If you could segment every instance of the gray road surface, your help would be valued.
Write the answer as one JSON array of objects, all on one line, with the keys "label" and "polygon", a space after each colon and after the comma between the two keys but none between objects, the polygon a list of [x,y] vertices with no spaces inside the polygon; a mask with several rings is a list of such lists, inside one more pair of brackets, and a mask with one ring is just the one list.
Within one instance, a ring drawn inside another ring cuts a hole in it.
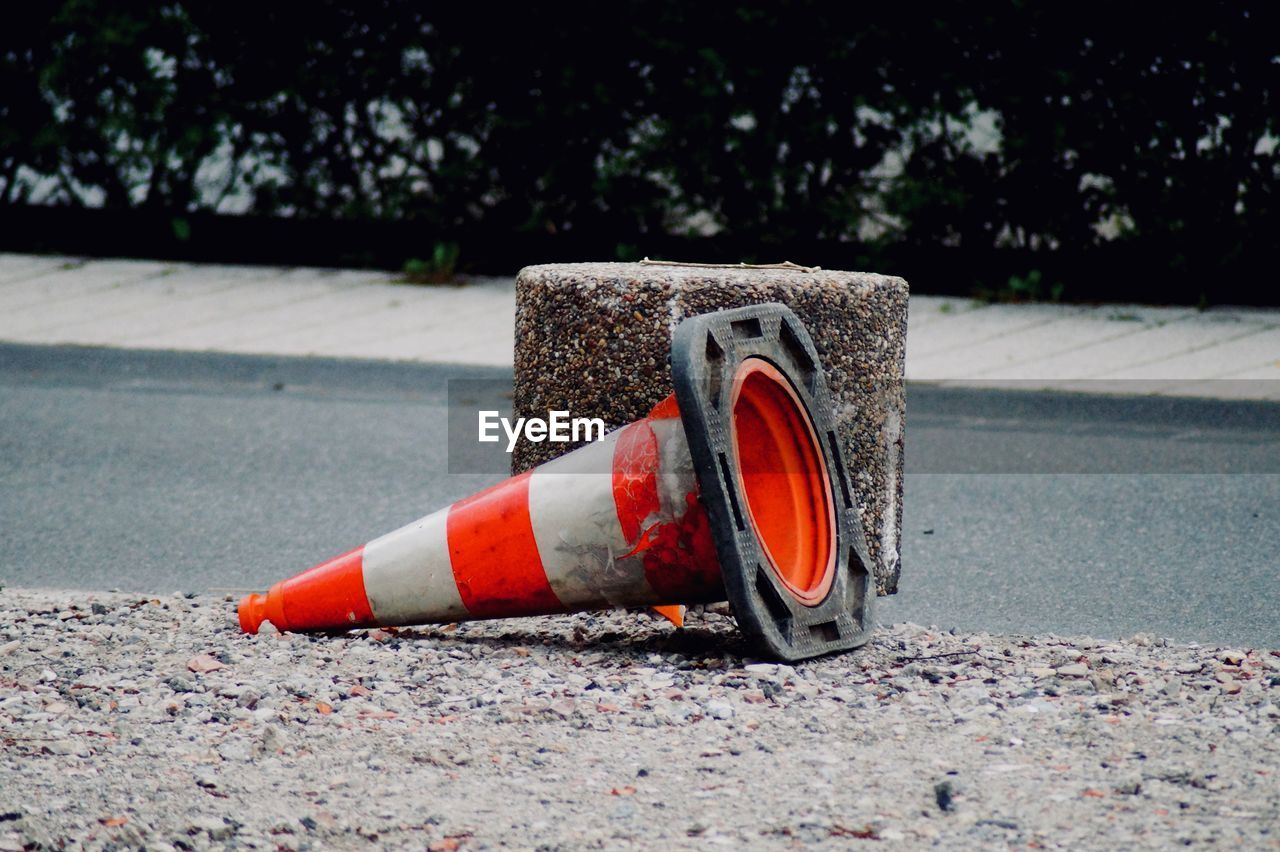
[{"label": "gray road surface", "polygon": [[[510,379],[505,369],[2,345],[0,360],[0,580],[16,586],[163,591],[260,587],[416,518],[491,482],[493,475],[448,475],[444,436],[447,378]],[[1280,647],[1280,405],[946,389],[916,385],[910,390],[902,594],[882,603],[881,618],[996,631],[1124,636],[1143,631],[1185,640]]]}]

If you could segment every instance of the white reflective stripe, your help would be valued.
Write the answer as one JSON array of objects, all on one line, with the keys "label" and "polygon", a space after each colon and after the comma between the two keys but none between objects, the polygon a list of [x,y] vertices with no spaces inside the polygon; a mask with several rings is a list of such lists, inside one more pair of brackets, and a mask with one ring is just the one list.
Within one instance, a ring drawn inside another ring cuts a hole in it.
[{"label": "white reflective stripe", "polygon": [[549,584],[562,603],[571,608],[611,607],[650,603],[655,596],[644,576],[642,559],[621,559],[631,548],[623,536],[613,496],[612,460],[620,429],[598,441],[534,469],[529,485],[529,514],[540,559]]},{"label": "white reflective stripe", "polygon": [[658,517],[653,520],[665,523],[677,521],[685,515],[688,510],[687,495],[696,492],[698,487],[693,461],[682,422],[679,418],[663,418],[650,421],[658,446],[658,467],[657,486],[659,501]]},{"label": "white reflective stripe", "polygon": [[363,552],[363,576],[366,594],[375,619],[385,625],[444,622],[467,618],[469,614],[459,595],[452,570],[447,539],[447,519],[450,508],[445,508],[368,543]]}]

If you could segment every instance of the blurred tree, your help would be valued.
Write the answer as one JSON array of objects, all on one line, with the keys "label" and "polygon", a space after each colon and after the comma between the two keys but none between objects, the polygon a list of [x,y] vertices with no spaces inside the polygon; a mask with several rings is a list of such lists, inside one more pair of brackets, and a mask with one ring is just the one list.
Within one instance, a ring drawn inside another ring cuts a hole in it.
[{"label": "blurred tree", "polygon": [[151,211],[176,217],[211,211],[322,220],[411,222],[445,242],[461,234],[575,236],[584,246],[646,246],[680,235],[710,237],[721,253],[772,259],[790,247],[838,247],[849,256],[938,272],[963,255],[976,267],[1083,277],[1101,262],[1119,268],[1137,262],[1181,280],[1186,298],[1205,278],[1272,264],[1280,257],[1280,158],[1278,13],[1263,3],[1208,3],[1177,13],[1121,15],[1101,8],[1010,2],[979,8],[952,2],[927,11],[895,3],[861,10],[815,0],[758,4],[639,3],[493,7],[476,4],[428,5],[400,0],[318,0],[306,6],[184,0],[149,6],[118,0],[61,0],[50,7],[12,11],[0,37],[0,205],[49,204]]}]

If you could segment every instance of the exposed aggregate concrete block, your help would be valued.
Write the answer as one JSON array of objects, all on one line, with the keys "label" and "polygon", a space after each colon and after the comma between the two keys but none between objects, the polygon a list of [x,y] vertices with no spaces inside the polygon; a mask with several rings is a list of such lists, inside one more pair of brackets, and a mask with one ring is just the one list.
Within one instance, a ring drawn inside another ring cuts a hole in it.
[{"label": "exposed aggregate concrete block", "polygon": [[[780,302],[790,307],[806,325],[821,356],[833,402],[843,457],[850,472],[873,561],[879,594],[894,594],[898,584],[905,412],[904,380],[908,285],[902,278],[869,273],[798,268],[698,267],[652,263],[586,263],[529,266],[517,278],[514,409],[515,417],[546,417],[549,410],[567,410],[575,417],[601,417],[612,429],[642,417],[673,390],[668,360],[673,329],[688,316],[753,304]],[[522,438],[513,452],[513,472],[519,473],[571,450],[575,444],[530,442]]]}]

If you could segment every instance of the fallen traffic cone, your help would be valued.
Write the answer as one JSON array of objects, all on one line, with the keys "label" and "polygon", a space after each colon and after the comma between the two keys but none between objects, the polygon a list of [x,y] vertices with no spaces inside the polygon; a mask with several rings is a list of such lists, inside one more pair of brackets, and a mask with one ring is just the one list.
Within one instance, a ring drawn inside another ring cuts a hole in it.
[{"label": "fallen traffic cone", "polygon": [[813,343],[799,320],[784,306],[770,304],[688,318],[675,331],[671,362],[675,392],[644,418],[544,465],[492,487],[240,601],[241,629],[254,634],[266,620],[286,632],[448,622],[634,606],[658,606],[677,621],[672,605],[729,600],[740,627],[762,652],[788,661],[859,646],[871,636],[874,587],[866,567],[871,564],[832,426],[825,382]]}]

